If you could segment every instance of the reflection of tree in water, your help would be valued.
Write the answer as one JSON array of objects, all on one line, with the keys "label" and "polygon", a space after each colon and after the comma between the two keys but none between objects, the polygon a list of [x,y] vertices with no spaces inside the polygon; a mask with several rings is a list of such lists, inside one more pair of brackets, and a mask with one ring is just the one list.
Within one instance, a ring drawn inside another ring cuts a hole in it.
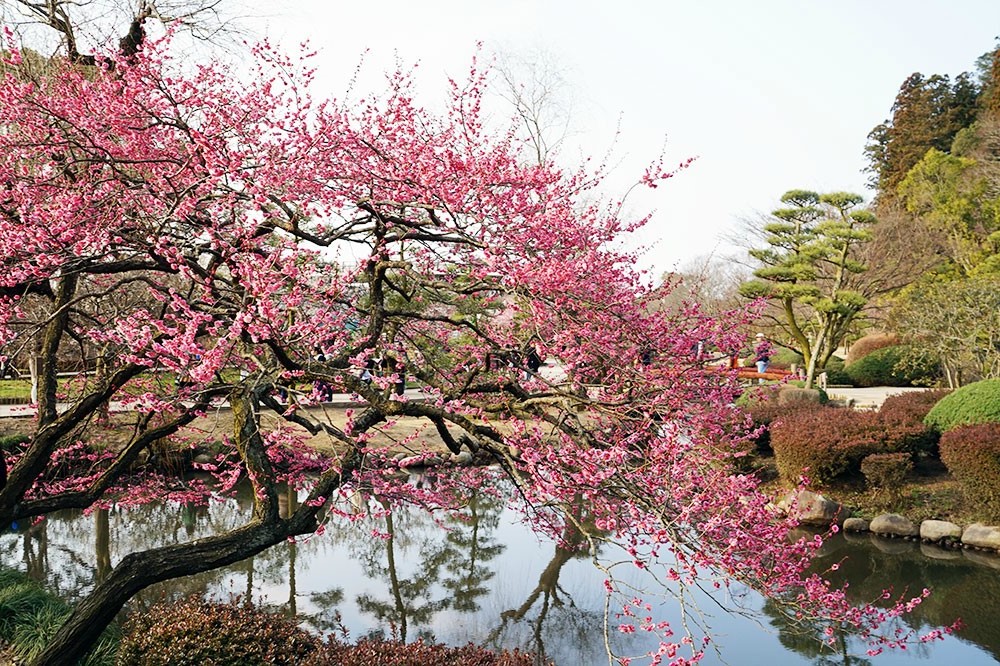
[{"label": "reflection of tree in water", "polygon": [[[969,560],[977,555],[938,549],[909,542],[865,536],[839,537],[828,540],[813,565],[813,571],[823,574],[836,588],[848,582],[847,597],[855,603],[868,602],[888,606],[900,596],[918,596],[925,587],[932,589],[932,594],[898,621],[916,630],[949,625],[960,617],[964,625],[958,632],[958,636],[977,645],[1000,661],[1000,577],[995,567],[1000,567],[1000,559],[993,558],[992,568]],[[818,666],[837,664],[860,666],[870,662],[855,655],[866,653],[861,642],[848,640],[836,633],[834,646],[822,644],[823,626],[803,626],[772,601],[764,605],[763,611],[777,630],[779,639],[784,646],[809,658]],[[880,600],[882,590],[888,586],[892,587],[890,600]],[[928,654],[926,645],[916,645],[909,650]],[[837,564],[837,571],[829,571],[831,564]]]},{"label": "reflection of tree in water", "polygon": [[806,625],[790,616],[787,612],[772,600],[766,600],[762,610],[769,619],[772,626],[777,629],[779,642],[787,649],[806,657],[816,666],[871,666],[871,660],[855,655],[850,642],[844,631],[835,629],[832,643],[824,636],[823,627],[815,625]]},{"label": "reflection of tree in water", "polygon": [[448,575],[442,580],[443,587],[451,592],[451,609],[464,612],[473,612],[479,609],[478,599],[491,591],[484,585],[496,575],[487,564],[503,552],[505,545],[494,542],[493,535],[499,525],[503,502],[493,494],[475,492],[464,509],[448,517],[449,528],[446,539],[456,555],[447,559],[444,565]]},{"label": "reflection of tree in water", "polygon": [[[389,626],[394,640],[407,641],[408,626],[411,622],[415,625],[427,624],[434,614],[449,606],[449,597],[436,589],[444,563],[452,554],[447,544],[428,540],[421,545],[418,559],[421,566],[409,577],[401,576],[396,559],[396,530],[393,512],[389,511],[384,516],[386,537],[377,546],[384,547],[385,555],[384,563],[381,557],[367,557],[364,561],[366,575],[375,580],[388,580],[390,598],[385,600],[369,594],[359,594],[356,599],[359,609],[374,616],[382,627]],[[425,632],[421,632],[421,637],[429,637]],[[440,598],[431,598],[436,594],[441,594]],[[382,633],[381,628],[374,633]]]},{"label": "reflection of tree in water", "polygon": [[[223,530],[229,530],[245,522],[249,514],[250,497],[239,495],[233,499],[208,505],[150,504],[123,509],[115,507],[95,510],[86,516],[81,511],[67,511],[51,514],[36,525],[20,527],[16,533],[9,533],[0,537],[0,551],[6,564],[22,560],[24,570],[70,603],[75,603],[109,572],[113,563],[129,552],[157,546],[187,541]],[[235,595],[250,596],[255,580],[282,584],[289,581],[290,593],[287,603],[283,601],[281,607],[295,611],[294,575],[297,557],[303,548],[302,544],[287,544],[230,567],[178,579],[144,590],[134,598],[129,608],[140,611],[155,603],[193,595],[226,598]],[[246,587],[222,586],[233,574],[246,580]],[[289,491],[284,501],[295,504],[294,493]],[[314,549],[315,540],[307,548]]]},{"label": "reflection of tree in water", "polygon": [[[436,613],[448,608],[471,613],[479,608],[478,599],[491,591],[484,584],[496,574],[486,565],[503,551],[504,546],[495,542],[493,535],[499,523],[502,504],[492,493],[473,491],[460,511],[449,512],[445,525],[439,524],[426,512],[410,509],[390,509],[385,504],[379,518],[385,538],[352,543],[352,548],[370,579],[387,583],[387,597],[361,593],[356,599],[357,608],[377,618],[380,627],[370,634],[384,636],[387,627],[393,639],[405,641],[412,637],[410,628],[429,624]],[[400,565],[400,560],[413,561],[406,551],[418,546],[417,565],[409,576],[405,575]],[[417,632],[417,637],[434,638],[426,628]]]},{"label": "reflection of tree in water", "polygon": [[[552,557],[539,575],[538,582],[519,606],[501,612],[499,624],[483,643],[494,648],[519,647],[535,653],[539,663],[545,663],[545,659],[554,656],[552,646],[546,646],[546,638],[554,639],[556,650],[575,649],[576,655],[555,660],[559,663],[580,663],[579,656],[603,654],[604,648],[602,629],[603,617],[598,611],[577,606],[572,598],[558,583],[564,566],[572,559],[589,556],[587,538],[578,526],[585,521],[581,515],[575,520],[565,520],[560,539],[555,545]],[[513,636],[527,628],[530,635],[519,640]]]}]

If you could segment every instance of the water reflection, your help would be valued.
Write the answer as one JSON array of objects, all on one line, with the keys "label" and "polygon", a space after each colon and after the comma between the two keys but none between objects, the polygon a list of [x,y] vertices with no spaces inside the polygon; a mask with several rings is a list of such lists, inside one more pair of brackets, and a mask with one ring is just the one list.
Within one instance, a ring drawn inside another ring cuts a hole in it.
[{"label": "water reflection", "polygon": [[[471,641],[499,648],[519,647],[547,655],[560,664],[605,664],[603,627],[603,577],[580,552],[581,535],[568,523],[557,543],[538,540],[493,491],[472,493],[462,510],[431,514],[386,506],[370,498],[355,498],[356,521],[319,536],[284,544],[231,567],[173,581],[143,591],[130,607],[134,612],[161,600],[196,594],[225,599],[236,596],[266,604],[322,632],[346,628],[354,639],[372,634],[409,641],[423,636],[459,645]],[[961,616],[966,624],[958,640],[936,643],[920,650],[866,658],[860,645],[841,637],[827,648],[815,640],[822,628],[796,626],[775,606],[752,597],[748,604],[761,612],[761,624],[718,612],[710,621],[721,642],[720,654],[708,653],[703,663],[879,666],[932,660],[974,664],[1000,663],[1000,580],[998,559],[935,549],[908,542],[883,542],[864,536],[829,540],[815,566],[822,570],[839,563],[832,582],[850,581],[849,593],[854,601],[872,601],[888,584],[900,594],[930,587],[936,591],[906,619],[913,626],[937,626]],[[129,551],[198,538],[245,521],[250,511],[250,496],[242,495],[229,502],[209,506],[167,505],[62,513],[0,537],[3,564],[17,566],[73,602],[88,591]],[[614,649],[637,655],[656,647],[652,637],[611,633]],[[677,624],[680,619],[673,604],[656,609],[660,616]],[[298,496],[289,490],[282,499],[283,510],[294,510]],[[643,586],[642,574],[635,571],[631,585]]]},{"label": "water reflection", "polygon": [[[363,564],[365,575],[374,580],[386,581],[385,592],[365,592],[354,597],[357,607],[375,620],[376,629],[368,635],[404,641],[417,637],[433,639],[433,633],[427,628],[434,616],[446,608],[471,613],[479,608],[478,599],[490,591],[484,584],[496,575],[487,564],[503,551],[503,546],[494,542],[493,533],[499,520],[501,504],[496,498],[477,491],[462,510],[448,516],[440,527],[422,524],[421,517],[428,518],[425,514],[407,511],[394,511],[385,503],[371,520],[379,525],[383,538],[355,541],[350,548]],[[425,627],[414,636],[407,632],[410,626]],[[402,555],[409,565],[397,558]]]},{"label": "water reflection", "polygon": [[[554,546],[552,557],[541,571],[537,583],[517,607],[500,612],[500,622],[485,639],[484,644],[496,648],[504,647],[514,640],[519,646],[534,652],[541,658],[549,656],[551,650],[546,648],[546,635],[553,633],[554,625],[558,625],[558,634],[562,640],[572,639],[576,645],[585,647],[588,654],[596,654],[595,645],[590,645],[596,640],[602,640],[600,632],[593,629],[603,626],[603,615],[586,608],[577,606],[572,596],[560,583],[560,577],[566,564],[572,560],[588,558],[590,554],[582,548],[587,542],[575,522],[567,521],[559,540]],[[526,627],[530,628],[530,642],[513,638]]]}]

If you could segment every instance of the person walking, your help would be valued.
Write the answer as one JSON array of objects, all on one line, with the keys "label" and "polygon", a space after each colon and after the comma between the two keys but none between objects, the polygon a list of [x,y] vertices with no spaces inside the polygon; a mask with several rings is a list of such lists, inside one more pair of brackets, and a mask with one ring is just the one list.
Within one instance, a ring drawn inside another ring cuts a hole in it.
[{"label": "person walking", "polygon": [[[757,333],[755,337],[754,356],[758,374],[764,374],[767,370],[770,364],[770,358],[773,352],[771,345],[763,333]],[[759,378],[759,382],[763,383],[763,378]]]}]

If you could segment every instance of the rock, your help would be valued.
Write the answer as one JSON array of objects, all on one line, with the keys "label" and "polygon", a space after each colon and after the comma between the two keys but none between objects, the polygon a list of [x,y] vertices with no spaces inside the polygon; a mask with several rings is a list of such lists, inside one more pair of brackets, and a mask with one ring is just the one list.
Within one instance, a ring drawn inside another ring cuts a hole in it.
[{"label": "rock", "polygon": [[810,491],[803,490],[796,493],[790,493],[777,504],[778,509],[787,514],[792,512],[794,507],[796,516],[801,524],[811,525],[828,526],[835,523],[839,524],[844,518],[848,512],[844,506],[821,495]]},{"label": "rock", "polygon": [[939,547],[933,544],[921,543],[920,548],[921,554],[931,559],[944,560],[952,560],[962,558],[962,552],[958,550],[951,550]]},{"label": "rock", "polygon": [[869,528],[875,534],[905,537],[919,536],[919,528],[910,520],[898,514],[884,514],[874,518],[871,522]]},{"label": "rock", "polygon": [[962,534],[962,543],[967,546],[1000,550],[1000,527],[990,526],[979,523],[975,523],[966,527]]},{"label": "rock", "polygon": [[204,465],[211,464],[215,462],[214,458],[210,455],[206,453],[199,453],[195,455],[192,462],[198,464]]},{"label": "rock", "polygon": [[921,524],[919,530],[919,534],[922,539],[935,542],[945,540],[959,540],[962,536],[962,528],[952,522],[936,520],[924,520]]},{"label": "rock", "polygon": [[865,532],[869,531],[869,521],[862,518],[852,517],[845,520],[843,524],[843,530],[846,532]]},{"label": "rock", "polygon": [[469,465],[473,462],[473,454],[469,451],[464,450],[457,454],[452,454],[450,457],[450,462],[456,465],[464,466]]},{"label": "rock", "polygon": [[409,468],[430,467],[440,465],[442,461],[440,457],[435,455],[427,456],[423,454],[401,458],[398,462],[399,467],[406,469]]}]

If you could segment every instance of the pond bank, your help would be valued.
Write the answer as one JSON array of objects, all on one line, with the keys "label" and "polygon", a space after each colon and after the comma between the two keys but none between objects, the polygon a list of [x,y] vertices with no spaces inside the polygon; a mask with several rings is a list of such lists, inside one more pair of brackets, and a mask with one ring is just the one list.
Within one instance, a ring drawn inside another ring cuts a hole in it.
[{"label": "pond bank", "polygon": [[926,519],[917,523],[898,513],[883,513],[869,520],[858,517],[849,517],[849,508],[818,493],[805,490],[785,495],[777,504],[777,508],[786,513],[797,511],[801,524],[819,527],[828,527],[835,524],[846,533],[869,533],[885,538],[917,541],[947,550],[965,549],[1000,554],[1000,527],[977,522],[962,526],[949,521],[934,519]]}]

